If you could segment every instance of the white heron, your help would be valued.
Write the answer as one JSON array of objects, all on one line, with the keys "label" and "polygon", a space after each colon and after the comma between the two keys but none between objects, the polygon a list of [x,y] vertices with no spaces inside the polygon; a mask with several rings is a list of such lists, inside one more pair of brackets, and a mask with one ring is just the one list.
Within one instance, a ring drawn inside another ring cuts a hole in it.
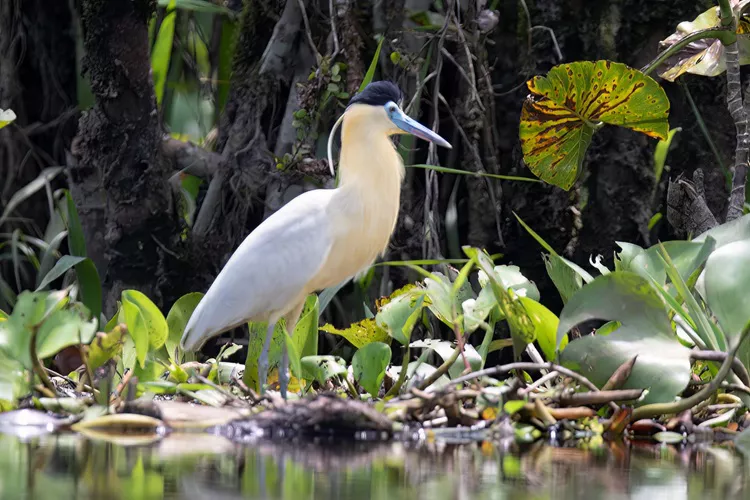
[{"label": "white heron", "polygon": [[[189,352],[199,349],[208,339],[247,322],[268,322],[268,329],[258,364],[258,379],[262,392],[267,378],[269,347],[276,323],[284,317],[288,331],[292,333],[309,294],[346,281],[368,268],[386,249],[398,217],[401,185],[404,174],[403,162],[391,139],[390,135],[407,133],[448,148],[452,147],[446,140],[406,115],[399,106],[403,96],[397,85],[387,81],[372,82],[353,97],[343,115],[340,161],[340,183],[337,188],[312,190],[297,196],[258,226],[243,242],[231,257],[192,314],[181,339],[181,347]],[[285,398],[289,379],[287,349],[284,341],[279,370],[280,395]]]}]

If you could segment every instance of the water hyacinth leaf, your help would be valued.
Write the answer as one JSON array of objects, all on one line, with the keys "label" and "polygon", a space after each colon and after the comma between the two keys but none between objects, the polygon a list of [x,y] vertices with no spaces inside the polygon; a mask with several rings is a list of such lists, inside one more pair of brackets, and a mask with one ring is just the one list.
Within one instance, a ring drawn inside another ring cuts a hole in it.
[{"label": "water hyacinth leaf", "polygon": [[[519,297],[520,300],[534,327],[537,341],[547,361],[553,362],[556,358],[556,335],[559,322],[558,317],[543,305],[533,299],[526,297]],[[560,350],[562,352],[568,343],[567,334],[560,343]]]},{"label": "water hyacinth leaf", "polygon": [[9,109],[4,110],[0,108],[0,130],[14,121],[15,121],[17,117],[13,110]]},{"label": "water hyacinth leaf", "polygon": [[124,338],[127,331],[118,325],[106,333],[98,333],[89,346],[88,355],[88,363],[91,368],[95,369],[103,365],[108,361],[121,352],[124,342]]},{"label": "water hyacinth leaf", "polygon": [[168,336],[165,344],[169,357],[173,358],[176,350],[178,350],[181,338],[188,321],[204,294],[197,292],[182,295],[173,305],[167,315],[166,319],[168,330]]},{"label": "water hyacinth leaf", "polygon": [[[138,310],[140,315],[147,330],[149,346],[153,350],[158,349],[164,345],[168,337],[169,330],[167,322],[163,315],[156,305],[144,294],[135,290],[124,290],[121,296],[123,305],[127,303],[134,305]],[[131,329],[129,323],[127,328]]]},{"label": "water hyacinth leaf", "polygon": [[620,366],[637,355],[638,357],[631,374],[623,388],[646,389],[650,391],[637,405],[661,402],[670,402],[685,389],[690,377],[690,350],[681,345],[673,332],[663,303],[647,279],[634,273],[622,271],[617,271],[597,278],[574,295],[561,312],[557,334],[558,347],[568,331],[582,322],[595,319],[620,322],[620,327],[606,336],[587,336],[571,341],[560,355],[560,360],[563,365],[581,373],[599,387],[603,386]]},{"label": "water hyacinth leaf", "polygon": [[382,342],[388,339],[388,332],[384,329],[378,326],[375,319],[371,318],[366,318],[343,329],[338,329],[332,325],[327,324],[319,328],[320,330],[335,335],[341,336],[348,340],[353,345],[359,349],[373,342]]},{"label": "water hyacinth leaf", "polygon": [[[708,259],[705,269],[705,290],[706,300],[712,312],[716,317],[727,339],[728,347],[733,347],[740,337],[742,332],[750,322],[750,295],[740,292],[744,289],[750,277],[750,240],[744,240],[728,244],[713,252]],[[745,366],[750,366],[750,349],[746,342],[740,349],[737,355]]]},{"label": "water hyacinth leaf", "polygon": [[[537,287],[534,282],[525,277],[520,271],[519,266],[509,265],[498,265],[493,268],[497,277],[503,284],[506,289],[513,289],[519,297],[528,297],[537,301],[541,298]],[[489,281],[487,274],[481,269],[478,274],[478,282],[484,287]]]},{"label": "water hyacinth leaf", "polygon": [[694,238],[692,241],[697,242],[705,241],[709,237],[713,238],[716,242],[715,249],[736,241],[750,239],[750,213],[746,215],[715,227]]},{"label": "water hyacinth leaf", "polygon": [[0,345],[0,413],[5,408],[10,408],[14,407],[15,403],[23,394],[27,393],[29,388],[23,365],[17,360],[6,355]]},{"label": "water hyacinth leaf", "polygon": [[[455,343],[446,340],[430,339],[424,339],[410,343],[410,347],[415,348],[423,348],[433,350],[445,361],[451,358],[457,347]],[[464,344],[464,354],[473,372],[482,368],[483,361],[480,355],[471,344]],[[461,356],[451,365],[449,371],[450,378],[455,378],[461,375],[465,368],[463,360]]]},{"label": "water hyacinth leaf", "polygon": [[[616,242],[622,249],[615,259],[616,269],[633,272],[648,279],[652,279],[658,284],[663,286],[667,280],[667,272],[663,261],[660,256],[660,245],[655,245],[646,250],[636,245],[620,242]],[[693,272],[703,265],[714,247],[715,242],[709,236],[708,240],[699,242],[693,241],[669,241],[662,243],[683,280],[687,280]]]},{"label": "water hyacinth leaf", "polygon": [[386,369],[391,359],[391,348],[386,344],[379,342],[375,342],[369,344],[356,352],[352,360],[352,367],[355,380],[373,397],[377,397],[384,378]]},{"label": "water hyacinth leaf", "polygon": [[301,359],[302,378],[306,380],[314,380],[322,383],[336,376],[346,376],[347,372],[346,361],[342,358],[337,356],[327,355],[316,355],[312,356],[306,356]]},{"label": "water hyacinth leaf", "polygon": [[524,102],[521,114],[520,137],[525,162],[533,173],[543,180],[569,190],[580,175],[585,154],[599,123],[622,126],[661,139],[667,139],[669,130],[668,121],[669,102],[664,91],[655,80],[623,64],[601,60],[596,62],[586,61],[560,65],[552,68],[546,77],[538,76],[527,83],[531,94]]},{"label": "water hyacinth leaf", "polygon": [[40,326],[37,334],[36,345],[37,356],[42,360],[53,356],[66,347],[81,344],[90,344],[96,333],[97,321],[88,319],[89,313],[83,306],[79,306],[56,311],[49,316]]},{"label": "water hyacinth leaf", "polygon": [[388,335],[396,340],[403,345],[407,345],[410,340],[411,333],[419,318],[425,305],[425,291],[417,288],[412,288],[393,298],[378,311],[375,319],[377,326],[386,331]]},{"label": "water hyacinth leaf", "polygon": [[[406,385],[407,390],[415,386],[421,381],[431,376],[437,369],[433,366],[419,360],[408,363],[406,376],[407,380]],[[445,375],[441,375],[437,380],[427,388],[437,389],[450,383],[450,379]],[[400,365],[392,365],[386,370],[394,380],[399,378],[402,368]]]},{"label": "water hyacinth leaf", "polygon": [[468,335],[474,332],[488,317],[497,304],[491,287],[484,287],[478,294],[476,299],[467,299],[462,304],[462,309],[464,320],[464,334]]},{"label": "water hyacinth leaf", "polygon": [[583,279],[579,273],[573,268],[567,264],[563,258],[557,255],[553,255],[543,254],[546,269],[549,276],[559,293],[564,304],[583,286]]},{"label": "water hyacinth leaf", "polygon": [[129,335],[128,340],[131,340],[134,348],[135,358],[132,362],[128,357],[124,357],[125,367],[132,369],[135,367],[135,361],[143,368],[146,362],[146,358],[149,348],[149,333],[142,315],[140,311],[136,305],[130,302],[123,301],[121,305],[119,316],[119,321],[126,324]]}]

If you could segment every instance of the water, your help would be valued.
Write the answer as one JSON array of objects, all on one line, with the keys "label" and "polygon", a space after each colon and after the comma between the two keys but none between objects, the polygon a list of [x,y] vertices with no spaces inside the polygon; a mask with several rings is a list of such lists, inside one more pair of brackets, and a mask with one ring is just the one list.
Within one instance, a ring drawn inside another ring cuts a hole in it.
[{"label": "water", "polygon": [[127,499],[289,499],[363,500],[518,499],[722,499],[750,497],[750,464],[729,448],[711,447],[691,448],[651,445],[602,444],[598,449],[556,448],[538,444],[519,452],[502,451],[489,443],[454,444],[440,443],[408,444],[322,444],[304,443],[235,445],[219,437],[203,434],[175,434],[151,444],[130,446],[84,439],[72,434],[52,435],[21,439],[0,434],[0,498],[53,500],[98,498]]}]

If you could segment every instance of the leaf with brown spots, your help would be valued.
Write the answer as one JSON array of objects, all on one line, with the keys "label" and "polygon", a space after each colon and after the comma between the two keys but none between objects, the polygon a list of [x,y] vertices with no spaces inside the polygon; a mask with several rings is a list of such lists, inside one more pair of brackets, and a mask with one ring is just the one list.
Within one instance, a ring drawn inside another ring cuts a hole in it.
[{"label": "leaf with brown spots", "polygon": [[669,102],[664,91],[655,80],[623,64],[603,60],[594,62],[586,61],[560,65],[552,68],[546,77],[538,76],[526,83],[532,94],[524,102],[521,115],[520,138],[525,161],[532,172],[544,181],[569,190],[580,175],[584,156],[594,132],[603,124],[619,125],[661,139],[666,139],[669,129],[668,120]]}]

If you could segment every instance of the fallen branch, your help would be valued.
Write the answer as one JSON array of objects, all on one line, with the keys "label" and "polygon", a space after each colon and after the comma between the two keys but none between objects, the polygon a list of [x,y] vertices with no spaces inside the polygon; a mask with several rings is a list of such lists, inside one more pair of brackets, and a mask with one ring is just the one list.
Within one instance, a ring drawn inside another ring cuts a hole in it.
[{"label": "fallen branch", "polygon": [[622,390],[611,390],[586,393],[575,393],[560,397],[559,403],[564,406],[573,406],[600,405],[612,402],[632,401],[638,399],[642,396],[644,389],[626,389]]},{"label": "fallen branch", "polygon": [[164,156],[174,162],[174,163],[181,173],[191,174],[206,179],[210,179],[218,169],[223,157],[220,154],[208,151],[194,144],[177,140],[166,135],[162,143],[162,152]]}]

